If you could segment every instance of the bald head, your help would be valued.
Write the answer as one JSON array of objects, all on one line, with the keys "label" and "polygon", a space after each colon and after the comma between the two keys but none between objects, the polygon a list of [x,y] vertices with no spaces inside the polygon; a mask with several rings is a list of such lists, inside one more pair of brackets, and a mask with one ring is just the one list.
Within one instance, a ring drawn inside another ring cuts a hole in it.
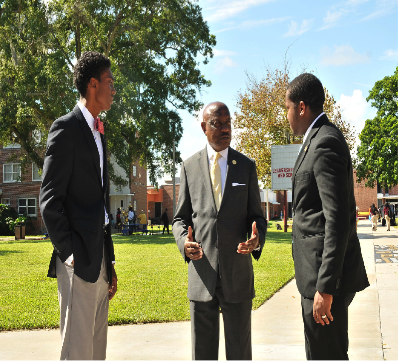
[{"label": "bald head", "polygon": [[229,110],[228,107],[224,103],[217,101],[215,102],[210,103],[204,108],[203,115],[203,119],[204,121],[208,121],[209,116],[213,115],[211,114],[217,115],[222,110],[226,110],[229,114]]},{"label": "bald head", "polygon": [[203,121],[201,124],[202,129],[207,137],[209,143],[215,151],[219,152],[229,147],[231,140],[231,122],[230,113],[228,107],[222,102],[217,101],[211,103],[206,106],[203,112]]}]

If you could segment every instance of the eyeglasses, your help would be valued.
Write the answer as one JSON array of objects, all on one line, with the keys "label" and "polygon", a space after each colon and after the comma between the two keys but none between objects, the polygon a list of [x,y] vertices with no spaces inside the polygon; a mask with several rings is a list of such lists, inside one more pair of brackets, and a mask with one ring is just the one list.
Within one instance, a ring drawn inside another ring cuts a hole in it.
[{"label": "eyeglasses", "polygon": [[224,126],[227,126],[229,129],[231,126],[231,121],[222,122],[218,121],[210,121],[209,124],[213,129],[220,129]]}]

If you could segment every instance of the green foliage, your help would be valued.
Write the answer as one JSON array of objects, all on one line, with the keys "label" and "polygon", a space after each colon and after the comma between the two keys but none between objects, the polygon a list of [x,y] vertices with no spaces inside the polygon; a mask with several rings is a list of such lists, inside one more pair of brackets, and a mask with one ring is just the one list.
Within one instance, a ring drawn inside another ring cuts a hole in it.
[{"label": "green foliage", "polygon": [[2,236],[13,235],[13,233],[14,229],[11,229],[8,222],[10,219],[12,220],[18,217],[18,215],[14,208],[11,207],[7,205],[1,204],[0,205],[0,235]]},{"label": "green foliage", "polygon": [[377,113],[374,119],[368,119],[365,124],[364,128],[359,136],[361,143],[357,149],[357,158],[355,162],[357,174],[357,181],[366,180],[366,186],[374,188],[376,182],[384,186],[392,187],[398,184],[398,66],[393,75],[376,82],[369,94],[367,101],[371,101],[371,105],[377,109]]},{"label": "green foliage", "polygon": [[14,219],[10,217],[6,219],[6,223],[8,224],[10,230],[13,232],[15,231],[15,226],[19,224],[24,224],[24,223],[27,219],[28,218],[24,216],[20,216],[15,219]]},{"label": "green foliage", "polygon": [[[202,16],[200,7],[193,2],[186,0],[93,1],[57,0],[42,1],[36,0],[4,0],[0,5],[0,144],[19,143],[23,148],[22,165],[32,161],[42,168],[46,141],[49,128],[55,119],[71,110],[79,97],[73,86],[73,65],[83,51],[94,50],[104,53],[111,59],[117,93],[111,110],[102,116],[105,126],[109,149],[119,164],[130,174],[132,161],[138,160],[149,168],[151,181],[157,178],[161,165],[167,172],[171,166],[173,137],[178,142],[182,135],[181,119],[177,112],[181,108],[193,113],[201,107],[196,95],[211,83],[200,73],[198,55],[206,64],[212,55],[212,49],[215,45],[215,40]],[[110,165],[111,178],[117,183],[121,182]]]},{"label": "green foliage", "polygon": [[[159,235],[149,236],[114,236],[115,251],[117,263],[116,268],[118,279],[118,291],[114,299],[110,302],[109,319],[110,324],[138,323],[180,321],[189,319],[189,302],[187,298],[187,266],[178,250],[172,235]],[[49,261],[53,248],[49,240],[34,241],[23,240],[19,241],[0,241],[0,261],[8,266],[0,268],[0,286],[3,291],[0,294],[0,330],[24,329],[58,327],[59,323],[59,313],[57,295],[57,281],[46,277]],[[290,233],[277,233],[274,227],[269,229],[265,248],[259,261],[253,261],[256,295],[252,307],[256,309],[294,276],[293,261],[291,257],[291,242]]]},{"label": "green foliage", "polygon": [[[302,137],[292,136],[285,105],[285,97],[290,78],[288,66],[286,63],[283,70],[268,70],[265,78],[257,79],[253,76],[247,75],[248,79],[247,90],[238,94],[237,111],[233,120],[234,129],[238,130],[236,135],[237,149],[256,161],[258,177],[259,181],[265,186],[270,187],[271,181],[271,145],[283,145],[301,141]],[[343,133],[350,149],[354,148],[355,135],[353,127],[343,119],[340,110],[333,96],[324,87],[326,99],[324,105],[324,110],[330,121],[336,125]]]}]

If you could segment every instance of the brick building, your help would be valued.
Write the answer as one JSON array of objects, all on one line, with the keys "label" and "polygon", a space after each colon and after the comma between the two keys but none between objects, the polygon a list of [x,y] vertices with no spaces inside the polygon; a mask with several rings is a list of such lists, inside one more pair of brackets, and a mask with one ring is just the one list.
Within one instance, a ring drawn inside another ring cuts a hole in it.
[{"label": "brick building", "polygon": [[26,234],[42,234],[44,230],[44,226],[39,207],[39,194],[41,183],[41,178],[37,166],[32,163],[22,174],[20,164],[16,162],[9,161],[9,157],[13,154],[20,154],[20,146],[15,144],[10,146],[4,147],[0,144],[0,193],[1,203],[9,205],[13,208],[20,214],[27,214],[29,217],[27,224]]},{"label": "brick building", "polygon": [[[152,218],[154,217],[157,218],[161,217],[166,208],[168,209],[168,216],[171,223],[174,216],[173,211],[173,186],[171,178],[164,178],[164,184],[160,186],[157,190],[152,186],[147,186],[148,202],[148,216]],[[176,184],[176,188],[175,192],[176,198],[175,203],[177,206],[179,190],[180,177],[175,177]]]},{"label": "brick building", "polygon": [[[135,162],[132,166],[132,171],[127,185],[123,187],[116,187],[111,181],[110,188],[110,212],[115,220],[116,216],[117,208],[119,208],[123,211],[127,211],[129,206],[132,206],[137,215],[143,210],[146,215],[147,213],[147,172],[145,167],[140,166],[138,162]],[[111,157],[111,162],[113,162],[115,173],[125,179],[129,178],[124,170],[114,162],[113,157]]]},{"label": "brick building", "polygon": [[[0,146],[0,197],[1,203],[9,205],[13,208],[20,214],[27,214],[29,217],[27,224],[26,234],[44,234],[46,231],[39,207],[39,197],[41,182],[41,177],[38,169],[36,165],[32,163],[22,174],[20,164],[9,160],[10,156],[14,153],[20,153],[21,150],[19,145],[14,145],[6,147]],[[132,169],[132,173],[129,179],[128,185],[119,189],[111,183],[110,188],[110,213],[115,217],[117,208],[120,207],[126,210],[130,204],[139,212],[143,209],[146,214],[147,208],[147,173],[145,168],[140,166],[138,162],[133,164]],[[114,162],[114,167],[118,174],[128,178],[125,172]]]}]

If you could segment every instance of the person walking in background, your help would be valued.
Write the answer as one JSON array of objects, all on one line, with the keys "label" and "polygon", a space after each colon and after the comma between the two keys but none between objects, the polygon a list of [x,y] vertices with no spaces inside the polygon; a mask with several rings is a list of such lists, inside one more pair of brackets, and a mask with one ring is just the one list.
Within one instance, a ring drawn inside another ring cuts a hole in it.
[{"label": "person walking in background", "polygon": [[117,279],[114,267],[115,256],[109,221],[109,183],[106,148],[103,124],[97,117],[100,112],[109,110],[116,92],[113,85],[114,80],[109,59],[100,53],[90,51],[82,54],[74,69],[74,83],[80,94],[80,99],[73,111],[55,121],[52,125],[49,132],[43,170],[43,178],[40,193],[40,207],[43,218],[54,248],[48,276],[57,278],[60,309],[60,329],[62,342],[61,359],[105,359],[106,355],[109,300],[113,298],[117,290]]},{"label": "person walking in background", "polygon": [[130,205],[128,213],[128,217],[129,225],[133,224],[134,222],[135,214],[132,207]]},{"label": "person walking in background", "polygon": [[134,227],[135,221],[135,211],[134,213],[133,209],[131,205],[129,208],[128,214],[129,230],[129,234],[131,235],[135,230],[135,225]]},{"label": "person walking in background", "polygon": [[121,221],[121,212],[120,208],[117,208],[116,219],[116,223],[119,234],[121,231],[122,226]]},{"label": "person walking in background", "polygon": [[387,231],[390,231],[390,227],[391,219],[393,215],[392,211],[388,202],[386,202],[383,209],[384,217],[386,221],[387,225]]},{"label": "person walking in background", "polygon": [[168,212],[168,209],[166,208],[164,213],[163,213],[161,217],[163,224],[163,230],[162,234],[164,234],[164,233],[167,228],[167,232],[169,235],[169,220],[167,212]]},{"label": "person walking in background", "polygon": [[142,228],[142,234],[146,233],[147,231],[147,224],[146,213],[145,215],[144,210],[141,210],[141,214],[138,217],[138,219]]},{"label": "person walking in background", "polygon": [[324,88],[318,78],[311,74],[305,73],[294,79],[288,86],[286,97],[287,116],[294,135],[304,135],[303,144],[295,164],[292,179],[292,197],[293,227],[292,236],[296,283],[301,296],[301,300],[305,339],[305,347],[307,359],[327,359],[331,360],[348,359],[348,308],[356,293],[369,286],[356,229],[356,207],[354,195],[352,162],[349,149],[341,131],[329,121],[323,110],[323,104],[325,100]]},{"label": "person walking in background", "polygon": [[373,231],[376,231],[377,229],[377,224],[379,216],[379,212],[376,207],[375,204],[372,204],[370,208],[370,213],[372,228]]},{"label": "person walking in background", "polygon": [[266,234],[266,223],[262,210],[255,162],[230,147],[231,137],[231,119],[228,107],[219,101],[206,106],[203,113],[202,129],[207,138],[207,146],[182,163],[181,172],[179,198],[172,229],[180,252],[188,265],[188,297],[190,301],[192,352],[193,359],[218,359],[219,339],[219,321],[220,307],[223,317],[227,359],[239,359],[243,360],[252,358],[251,334],[251,321],[252,299],[255,295],[253,269],[251,255],[258,261],[263,248]]}]

